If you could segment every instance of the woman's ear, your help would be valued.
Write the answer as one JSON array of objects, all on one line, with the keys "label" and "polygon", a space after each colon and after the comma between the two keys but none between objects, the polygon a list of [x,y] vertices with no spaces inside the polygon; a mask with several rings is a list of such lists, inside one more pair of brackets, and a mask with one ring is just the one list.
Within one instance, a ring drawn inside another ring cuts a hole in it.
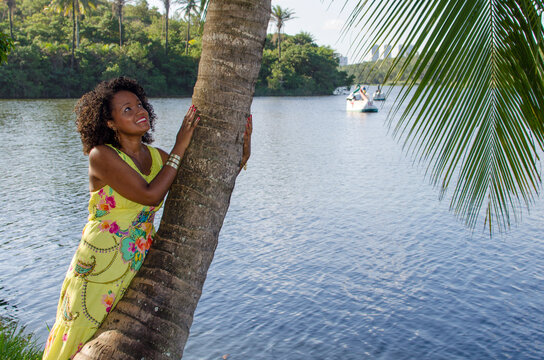
[{"label": "woman's ear", "polygon": [[107,126],[114,131],[116,131],[116,128],[114,122],[112,120],[108,120],[110,121],[107,121]]}]

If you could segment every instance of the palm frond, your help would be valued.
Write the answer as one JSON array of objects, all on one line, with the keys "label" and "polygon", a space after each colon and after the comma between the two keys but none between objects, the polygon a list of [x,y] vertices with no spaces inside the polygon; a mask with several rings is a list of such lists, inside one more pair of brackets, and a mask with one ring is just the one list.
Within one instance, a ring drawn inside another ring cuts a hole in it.
[{"label": "palm frond", "polygon": [[[451,209],[471,227],[482,221],[489,227],[491,233],[496,226],[501,230],[509,227],[513,219],[518,219],[521,209],[530,207],[541,186],[539,163],[544,144],[544,50],[542,18],[543,1],[521,0],[443,0],[425,1],[392,0],[385,2],[358,1],[344,30],[349,31],[365,26],[365,35],[361,36],[357,45],[358,54],[367,53],[377,44],[414,44],[413,51],[409,52],[405,46],[394,62],[385,79],[396,85],[405,71],[409,80],[403,83],[389,118],[395,136],[403,141],[406,150],[413,153],[427,165],[427,173],[433,184],[439,187],[441,197],[453,186]],[[393,79],[391,70],[397,66],[401,69]],[[415,66],[408,72],[408,64],[415,59]]]}]

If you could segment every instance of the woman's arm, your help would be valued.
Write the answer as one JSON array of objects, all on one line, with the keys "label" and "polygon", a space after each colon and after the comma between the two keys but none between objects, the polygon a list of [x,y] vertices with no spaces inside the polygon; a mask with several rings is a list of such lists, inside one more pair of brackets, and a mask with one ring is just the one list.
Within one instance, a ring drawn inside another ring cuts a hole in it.
[{"label": "woman's arm", "polygon": [[246,123],[246,127],[243,139],[244,143],[243,144],[243,153],[242,158],[238,172],[240,172],[246,165],[249,158],[251,154],[251,146],[252,124],[252,115],[250,115],[247,119]]},{"label": "woman's arm", "polygon": [[[171,166],[165,165],[156,176],[149,184],[133,169],[124,161],[122,160],[114,150],[104,145],[94,147],[89,154],[89,175],[91,179],[96,179],[100,183],[108,185],[125,198],[143,205],[154,206],[160,203],[168,191],[177,174],[177,170]],[[191,107],[185,117],[176,138],[176,142],[171,153],[182,157],[191,140],[194,130],[200,119],[197,114],[197,111]],[[162,151],[163,163],[167,163],[164,159],[164,153]]]}]

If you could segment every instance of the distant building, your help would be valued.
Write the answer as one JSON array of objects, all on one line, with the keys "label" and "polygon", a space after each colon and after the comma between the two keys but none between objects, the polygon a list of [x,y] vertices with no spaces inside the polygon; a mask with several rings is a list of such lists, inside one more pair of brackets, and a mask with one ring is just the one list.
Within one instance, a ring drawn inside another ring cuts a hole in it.
[{"label": "distant building", "polygon": [[381,55],[381,59],[386,59],[391,58],[393,54],[392,53],[393,47],[389,44],[385,45],[383,45],[382,48],[383,49]]},{"label": "distant building", "polygon": [[371,61],[375,61],[379,60],[380,56],[379,46],[378,45],[374,45],[372,48],[372,54]]},{"label": "distant building", "polygon": [[398,45],[398,53],[400,56],[401,52],[403,56],[407,56],[413,51],[414,45],[411,45],[402,44]]},{"label": "distant building", "polygon": [[338,57],[339,61],[339,66],[344,66],[348,65],[348,57],[344,56],[340,56]]}]

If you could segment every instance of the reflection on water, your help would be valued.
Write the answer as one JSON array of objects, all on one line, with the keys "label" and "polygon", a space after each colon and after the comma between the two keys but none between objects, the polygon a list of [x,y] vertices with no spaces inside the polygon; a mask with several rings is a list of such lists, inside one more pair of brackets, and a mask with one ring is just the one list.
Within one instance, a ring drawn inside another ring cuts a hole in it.
[{"label": "reflection on water", "polygon": [[[517,228],[492,239],[478,231],[469,232],[448,211],[448,204],[437,202],[437,192],[428,186],[420,169],[414,168],[384,128],[385,111],[375,114],[346,113],[342,97],[256,98],[253,106],[254,128],[253,151],[248,170],[240,175],[188,341],[184,359],[217,359],[228,353],[230,359],[422,359],[541,358],[544,345],[542,326],[544,322],[544,243],[542,239],[543,204],[540,200]],[[0,127],[5,164],[0,193],[2,204],[0,236],[0,316],[17,318],[45,342],[46,324],[52,325],[62,279],[78,242],[87,214],[87,165],[74,124],[72,110],[75,100],[35,100],[31,101],[0,101]],[[158,115],[156,145],[168,151],[190,99],[152,99]]]}]

